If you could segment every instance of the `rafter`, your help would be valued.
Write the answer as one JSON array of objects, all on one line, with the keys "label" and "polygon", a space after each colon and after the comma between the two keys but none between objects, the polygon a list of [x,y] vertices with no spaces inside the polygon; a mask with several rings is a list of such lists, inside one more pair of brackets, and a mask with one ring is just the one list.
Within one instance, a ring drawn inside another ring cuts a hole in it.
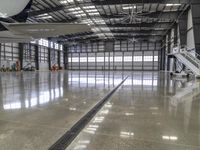
[{"label": "rafter", "polygon": [[93,3],[97,5],[110,5],[125,4],[144,4],[144,3],[148,4],[152,3],[153,4],[157,3],[162,4],[189,4],[190,2],[190,0],[102,0],[104,1],[100,0],[92,0]]}]

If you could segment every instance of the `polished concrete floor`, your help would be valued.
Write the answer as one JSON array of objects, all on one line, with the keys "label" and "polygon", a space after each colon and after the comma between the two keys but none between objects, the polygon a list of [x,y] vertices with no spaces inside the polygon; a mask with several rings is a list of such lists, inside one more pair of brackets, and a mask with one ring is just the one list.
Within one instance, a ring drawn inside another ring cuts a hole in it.
[{"label": "polished concrete floor", "polygon": [[43,150],[47,149],[61,136],[68,130],[87,112],[100,100],[109,92],[111,88],[119,83],[122,77],[121,73],[117,73],[112,75],[102,73],[102,72],[95,74],[95,72],[88,73],[86,72],[71,72],[47,73],[49,72],[31,73],[26,72],[24,73],[2,73],[0,76],[0,149],[5,150]]},{"label": "polished concrete floor", "polygon": [[53,144],[98,102],[115,87],[127,76],[130,76],[125,82],[114,94],[104,106],[81,132],[67,149],[72,150],[155,150],[195,150],[200,149],[200,96],[199,83],[195,81],[189,81],[177,79],[170,79],[167,74],[158,72],[105,72],[68,71],[64,72],[55,72],[51,73],[47,72],[5,73],[0,74],[0,150],[43,150],[47,149]]},{"label": "polished concrete floor", "polygon": [[83,130],[70,146],[66,150],[200,150],[200,94],[199,83],[177,79],[172,80],[162,73],[141,73],[130,73],[128,78],[124,84],[113,96],[107,103]]}]

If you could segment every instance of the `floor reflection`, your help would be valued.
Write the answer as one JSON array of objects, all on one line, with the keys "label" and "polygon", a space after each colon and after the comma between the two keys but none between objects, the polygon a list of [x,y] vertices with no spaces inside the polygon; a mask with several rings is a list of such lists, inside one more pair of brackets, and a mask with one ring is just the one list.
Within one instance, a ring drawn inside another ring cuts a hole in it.
[{"label": "floor reflection", "polygon": [[[66,131],[65,127],[70,128],[80,117],[86,113],[101,99],[112,89],[116,86],[127,76],[128,78],[120,88],[98,113],[78,137],[75,141],[73,149],[78,149],[99,150],[95,146],[100,144],[108,147],[98,147],[101,149],[112,149],[112,146],[118,145],[114,148],[124,150],[132,149],[133,143],[140,147],[137,149],[144,149],[143,143],[149,141],[154,143],[169,144],[168,146],[175,145],[187,145],[192,146],[188,150],[199,148],[200,142],[200,86],[196,81],[176,78],[171,79],[167,73],[157,72],[125,72],[75,71],[64,71],[62,72],[52,73],[44,72],[26,73],[16,74],[0,74],[0,113],[2,121],[0,129],[7,133],[7,130],[15,130],[16,125],[23,126],[24,131],[17,130],[11,135],[22,137],[23,140],[16,141],[16,143],[30,139],[38,141],[41,145],[36,148],[34,147],[35,143],[30,145],[39,150],[41,146],[44,145],[39,136],[42,131],[38,131],[33,137],[34,131],[29,135],[30,130],[26,129],[28,121],[31,126],[31,131],[37,121],[38,125],[34,130],[40,129],[41,125],[45,125],[44,129],[46,134],[42,134],[44,140],[48,134],[48,138],[55,137],[51,135],[57,134],[57,138],[61,136]],[[10,137],[5,140],[0,141],[7,146],[6,142],[10,143]],[[169,150],[185,149],[181,147],[170,147]],[[45,145],[48,146],[58,139],[52,139]],[[54,131],[47,129],[47,125],[54,126]],[[59,134],[57,131],[57,125],[61,127]],[[118,141],[124,141],[123,145]],[[25,144],[22,142],[19,148]],[[28,138],[24,138],[25,133]],[[121,145],[129,146],[126,148]],[[154,148],[160,145],[152,146]],[[135,143],[135,139],[139,141]],[[164,149],[161,145],[160,149]]]},{"label": "floor reflection", "polygon": [[6,76],[1,76],[0,81],[1,88],[0,95],[0,101],[2,101],[3,109],[6,110],[12,110],[16,109],[29,108],[42,105],[48,103],[58,100],[63,97],[63,82],[62,84],[63,78],[63,74],[59,74],[37,73],[29,74],[13,74]]},{"label": "floor reflection", "polygon": [[[200,149],[200,84],[193,80],[174,78],[170,78],[167,73],[149,72],[136,72],[130,73],[123,73],[129,75],[129,77],[117,92],[113,96],[110,100],[98,113],[84,129],[83,131],[67,149],[72,150],[78,149],[97,150],[103,149],[108,150],[121,149],[125,150],[134,149],[138,150],[145,149],[153,150],[158,149],[166,149],[175,150],[179,149],[184,150],[195,150]],[[81,141],[88,141],[85,143]]]},{"label": "floor reflection", "polygon": [[[133,92],[138,91],[143,91],[145,95],[145,91],[153,91],[158,94],[158,93],[163,92],[163,95],[175,95],[178,88],[183,88],[187,86],[191,83],[186,80],[173,80],[169,78],[166,74],[160,74],[157,72],[103,72],[95,71],[91,72],[83,71],[72,71],[68,72],[62,72],[57,74],[47,73],[38,73],[16,74],[5,74],[0,76],[0,105],[2,109],[6,110],[26,108],[29,108],[52,102],[58,100],[63,97],[64,92],[63,87],[77,88],[92,87],[100,89],[108,88],[112,88],[116,86],[129,74],[129,77],[124,84],[123,88],[134,88]],[[171,103],[175,103],[174,101]]]}]

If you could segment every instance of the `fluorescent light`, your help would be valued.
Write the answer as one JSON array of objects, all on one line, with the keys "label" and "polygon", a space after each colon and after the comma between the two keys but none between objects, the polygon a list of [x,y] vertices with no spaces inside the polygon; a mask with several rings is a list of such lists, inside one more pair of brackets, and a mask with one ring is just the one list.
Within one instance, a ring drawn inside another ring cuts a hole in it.
[{"label": "fluorescent light", "polygon": [[87,10],[84,11],[88,12],[98,12],[98,10],[96,9],[91,9]]},{"label": "fluorescent light", "polygon": [[70,11],[82,10],[81,9],[80,7],[77,7],[68,9]]},{"label": "fluorescent light", "polygon": [[38,15],[38,17],[49,16],[47,15],[49,14],[46,13]]},{"label": "fluorescent light", "polygon": [[97,7],[93,6],[84,6],[83,9],[95,9]]},{"label": "fluorescent light", "polygon": [[91,30],[94,32],[96,32],[100,31],[99,28],[92,28]]},{"label": "fluorescent light", "polygon": [[61,0],[60,3],[62,4],[73,3],[75,1],[73,0]]},{"label": "fluorescent light", "polygon": [[110,31],[110,29],[106,27],[101,27],[100,29],[104,31]]},{"label": "fluorescent light", "polygon": [[82,11],[76,11],[72,12],[72,14],[84,14],[84,12]]},{"label": "fluorescent light", "polygon": [[46,13],[36,16],[39,18],[37,19],[49,19],[54,18],[52,16]]},{"label": "fluorescent light", "polygon": [[93,15],[99,15],[99,13],[87,13],[92,16]]},{"label": "fluorescent light", "polygon": [[123,9],[133,9],[134,8],[135,10],[136,6],[124,6]]},{"label": "fluorescent light", "polygon": [[85,17],[87,15],[85,14],[77,14],[74,16],[79,17]]},{"label": "fluorescent light", "polygon": [[166,4],[166,6],[180,6],[182,4]]},{"label": "fluorescent light", "polygon": [[50,19],[54,17],[51,16],[46,16],[38,18],[39,19]]},{"label": "fluorescent light", "polygon": [[67,1],[65,0],[59,2],[62,4],[67,4]]}]

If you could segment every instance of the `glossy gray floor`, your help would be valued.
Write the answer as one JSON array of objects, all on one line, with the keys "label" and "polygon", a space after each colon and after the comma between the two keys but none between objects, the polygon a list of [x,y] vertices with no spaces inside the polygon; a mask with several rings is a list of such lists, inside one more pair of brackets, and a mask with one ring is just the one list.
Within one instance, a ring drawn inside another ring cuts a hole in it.
[{"label": "glossy gray floor", "polygon": [[171,80],[167,74],[156,72],[88,72],[68,71],[56,73],[42,72],[38,73],[28,72],[18,74],[14,73],[4,73],[0,74],[0,149],[5,150],[43,150],[47,149],[63,135],[68,130],[87,112],[98,102],[116,86],[129,74],[129,77],[116,93],[112,96],[108,102],[99,112],[68,148],[68,149],[83,150],[151,150],[195,150],[200,149],[200,107],[199,84],[194,81],[176,80]]},{"label": "glossy gray floor", "polygon": [[181,79],[177,79],[171,80],[165,73],[137,72],[135,73],[131,73],[128,79],[107,103],[82,131],[67,149],[68,150],[199,150],[200,148],[200,87],[198,82],[194,81],[189,82]]},{"label": "glossy gray floor", "polygon": [[32,72],[26,72],[22,73],[1,73],[0,76],[0,150],[44,150],[49,148],[53,144],[83,116],[87,112],[100,100],[116,85],[122,80],[123,76],[120,72],[118,73],[112,74],[105,72],[54,72],[56,73],[42,72],[38,73]]}]

